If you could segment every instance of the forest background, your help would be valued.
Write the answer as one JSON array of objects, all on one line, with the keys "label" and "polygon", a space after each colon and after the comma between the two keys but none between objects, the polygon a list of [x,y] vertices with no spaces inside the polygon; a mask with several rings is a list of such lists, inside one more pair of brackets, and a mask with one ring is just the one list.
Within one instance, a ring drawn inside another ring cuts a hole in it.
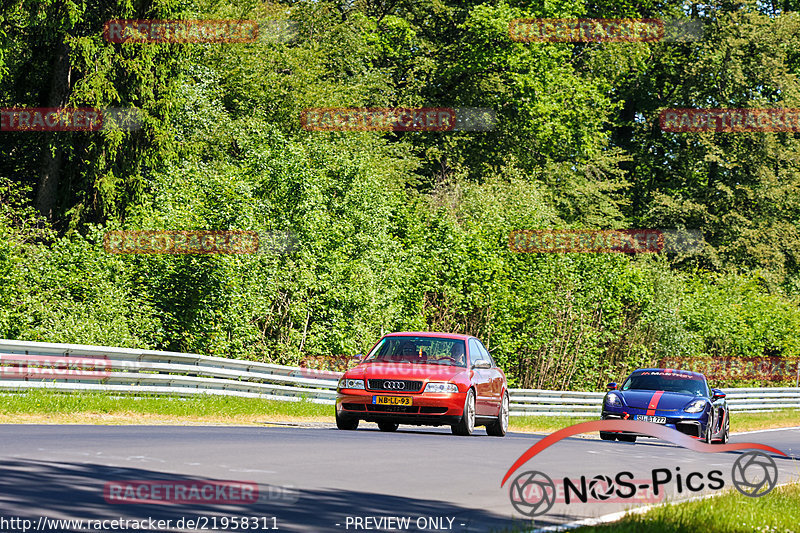
[{"label": "forest background", "polygon": [[[0,107],[135,107],[142,111],[142,128],[135,131],[59,132],[0,132],[0,338],[161,349],[295,365],[340,366],[344,357],[368,350],[384,331],[433,330],[474,334],[483,340],[514,386],[594,390],[634,368],[669,358],[777,357],[796,362],[800,354],[800,144],[797,133],[670,133],[661,131],[657,117],[664,108],[800,108],[800,1],[683,3],[672,0],[527,1],[383,0],[258,2],[250,0],[12,0],[0,3]],[[422,107],[493,108],[498,120],[492,131],[416,132],[315,132],[302,129],[299,114],[308,107]],[[683,42],[593,43],[524,43],[509,39],[509,21],[526,17],[695,19],[702,27],[702,38]],[[107,253],[102,246],[106,230],[227,229],[291,233],[295,246],[249,255],[140,255]],[[652,228],[701,232],[702,247],[678,253],[516,253],[507,246],[511,230]],[[103,38],[103,24],[110,19],[248,19],[263,28],[257,42],[214,44],[113,44]],[[732,379],[718,385],[759,385],[761,381]]]}]

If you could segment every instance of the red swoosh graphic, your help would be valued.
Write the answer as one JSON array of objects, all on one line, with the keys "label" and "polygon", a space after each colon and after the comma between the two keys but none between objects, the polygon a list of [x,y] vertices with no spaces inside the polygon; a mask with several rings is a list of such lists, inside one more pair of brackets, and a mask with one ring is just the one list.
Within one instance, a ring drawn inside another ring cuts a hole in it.
[{"label": "red swoosh graphic", "polygon": [[732,451],[744,449],[757,449],[781,455],[786,457],[786,453],[765,444],[747,442],[743,443],[715,444],[707,444],[696,440],[676,430],[661,425],[648,422],[628,420],[598,420],[576,424],[557,431],[547,436],[528,449],[519,458],[508,470],[501,483],[501,488],[512,474],[533,457],[550,446],[563,439],[578,434],[599,431],[626,431],[658,438],[665,440],[694,451],[706,453]]},{"label": "red swoosh graphic", "polygon": [[650,402],[648,406],[648,410],[646,412],[647,415],[655,415],[656,413],[657,406],[661,398],[665,391],[657,391],[651,398]]}]

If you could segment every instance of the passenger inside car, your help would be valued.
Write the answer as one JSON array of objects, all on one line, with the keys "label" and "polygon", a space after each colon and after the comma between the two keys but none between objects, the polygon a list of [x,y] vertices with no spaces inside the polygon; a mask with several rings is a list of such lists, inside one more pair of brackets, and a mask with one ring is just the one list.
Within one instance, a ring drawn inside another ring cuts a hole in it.
[{"label": "passenger inside car", "polygon": [[466,366],[464,343],[454,343],[451,349],[451,356],[457,366]]}]

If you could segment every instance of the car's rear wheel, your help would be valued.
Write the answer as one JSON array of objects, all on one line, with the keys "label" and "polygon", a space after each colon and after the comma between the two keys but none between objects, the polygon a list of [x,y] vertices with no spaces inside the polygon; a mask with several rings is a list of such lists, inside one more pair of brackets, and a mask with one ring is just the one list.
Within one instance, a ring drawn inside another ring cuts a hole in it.
[{"label": "car's rear wheel", "polygon": [[381,421],[377,423],[380,431],[385,432],[393,432],[397,430],[400,424],[386,421]]},{"label": "car's rear wheel", "polygon": [[600,432],[599,434],[601,439],[603,440],[612,441],[616,440],[617,436],[616,434],[608,432]]},{"label": "car's rear wheel", "polygon": [[508,428],[509,418],[509,406],[510,402],[508,394],[506,392],[501,403],[500,412],[496,421],[486,426],[486,431],[489,436],[505,436]]},{"label": "car's rear wheel", "polygon": [[359,419],[355,418],[345,417],[341,416],[337,411],[336,416],[336,424],[338,429],[343,430],[356,430],[359,424]]},{"label": "car's rear wheel", "polygon": [[463,414],[461,419],[457,424],[451,425],[451,432],[456,435],[469,436],[473,433],[475,425],[475,396],[473,390],[469,389],[467,393]]},{"label": "car's rear wheel", "polygon": [[636,442],[637,437],[635,436],[637,435],[619,435],[618,434],[617,439],[622,442],[628,442],[632,443]]}]

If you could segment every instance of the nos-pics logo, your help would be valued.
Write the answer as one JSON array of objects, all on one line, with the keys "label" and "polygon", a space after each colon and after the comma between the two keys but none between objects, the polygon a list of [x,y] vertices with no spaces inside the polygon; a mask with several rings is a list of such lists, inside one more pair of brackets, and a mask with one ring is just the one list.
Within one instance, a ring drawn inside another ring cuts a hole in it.
[{"label": "nos-pics logo", "polygon": [[[544,472],[532,470],[517,475],[509,486],[509,498],[513,507],[523,515],[531,517],[546,514],[555,503],[620,502],[659,502],[666,496],[663,488],[668,485],[674,485],[678,494],[701,491],[705,489],[720,490],[725,484],[720,469],[707,472],[682,472],[679,466],[673,469],[653,468],[649,478],[635,480],[632,472],[620,472],[612,476],[602,474],[591,477],[552,479]],[[577,424],[558,431],[541,440],[522,455],[507,472],[501,484],[505,484],[514,472],[535,455],[562,439],[575,434],[598,431],[626,431],[663,439],[698,452],[721,452],[748,449],[758,449],[786,456],[783,452],[772,447],[757,443],[734,443],[722,445],[712,445],[699,442],[675,430],[649,422],[614,420],[604,420]],[[761,451],[749,451],[739,456],[734,463],[731,472],[732,485],[742,494],[749,497],[760,497],[770,492],[777,484],[778,470],[774,459]]]}]

